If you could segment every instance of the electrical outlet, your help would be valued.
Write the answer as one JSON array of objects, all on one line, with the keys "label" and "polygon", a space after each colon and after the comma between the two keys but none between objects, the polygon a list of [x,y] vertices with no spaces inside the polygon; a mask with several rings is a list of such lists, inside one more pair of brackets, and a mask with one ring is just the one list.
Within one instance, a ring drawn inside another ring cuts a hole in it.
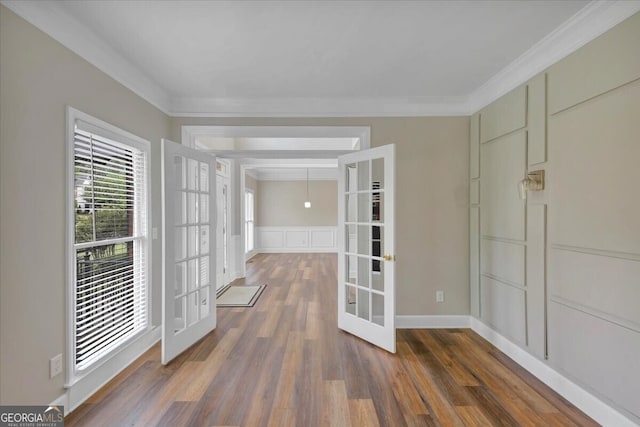
[{"label": "electrical outlet", "polygon": [[62,373],[62,354],[59,354],[50,359],[50,378],[53,378],[61,373]]},{"label": "electrical outlet", "polygon": [[438,290],[440,291],[436,291],[436,302],[440,303],[444,302],[444,291]]},{"label": "electrical outlet", "polygon": [[157,227],[153,227],[152,230],[152,239],[154,240],[158,238],[158,229]]}]

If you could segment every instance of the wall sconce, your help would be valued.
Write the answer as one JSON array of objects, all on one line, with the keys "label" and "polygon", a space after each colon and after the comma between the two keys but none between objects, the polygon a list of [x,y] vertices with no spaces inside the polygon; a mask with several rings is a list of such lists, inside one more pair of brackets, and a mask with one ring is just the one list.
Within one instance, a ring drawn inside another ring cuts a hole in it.
[{"label": "wall sconce", "polygon": [[520,199],[527,199],[527,191],[539,191],[544,189],[544,182],[545,170],[536,170],[538,171],[529,172],[525,178],[518,183],[518,187]]}]

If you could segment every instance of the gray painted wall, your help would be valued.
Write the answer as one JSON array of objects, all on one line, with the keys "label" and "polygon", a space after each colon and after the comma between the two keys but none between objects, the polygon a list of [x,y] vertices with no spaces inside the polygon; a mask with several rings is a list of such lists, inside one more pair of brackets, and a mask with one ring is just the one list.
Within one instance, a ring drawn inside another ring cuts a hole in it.
[{"label": "gray painted wall", "polygon": [[[472,117],[470,137],[470,196],[471,313],[542,360],[547,356],[552,367],[614,406],[634,421],[640,423],[640,199],[637,187],[640,125],[640,14],[636,14]],[[518,199],[516,184],[525,171],[546,170],[546,190],[530,194],[526,202]]]},{"label": "gray painted wall", "polygon": [[[169,135],[169,120],[166,115],[4,7],[0,6],[0,183],[0,263],[0,404],[47,404],[63,393],[63,374],[49,380],[49,358],[65,352],[65,211],[66,105],[71,106],[150,141],[152,156],[152,226],[160,227],[161,216],[160,177],[160,139]],[[160,302],[161,266],[160,240],[155,240],[152,249],[152,299]],[[155,304],[153,314],[154,324],[159,324],[161,304]]]},{"label": "gray painted wall", "polygon": [[305,209],[303,203],[306,197],[306,181],[266,181],[258,181],[258,192],[260,196],[258,203],[259,220],[257,222],[257,226],[337,226],[337,181],[309,181],[309,195],[311,203],[311,209]]}]

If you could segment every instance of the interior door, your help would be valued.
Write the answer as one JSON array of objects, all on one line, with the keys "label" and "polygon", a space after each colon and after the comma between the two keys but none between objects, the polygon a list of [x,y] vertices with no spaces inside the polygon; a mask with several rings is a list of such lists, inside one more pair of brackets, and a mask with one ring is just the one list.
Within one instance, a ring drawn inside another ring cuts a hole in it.
[{"label": "interior door", "polygon": [[395,353],[396,343],[395,334],[395,242],[394,235],[395,145],[391,144],[346,155],[339,157],[338,203],[339,221],[338,244],[338,327],[390,352]]},{"label": "interior door", "polygon": [[215,157],[163,139],[162,144],[162,169],[163,237],[163,304],[162,363],[166,364],[216,327],[216,310],[214,277],[216,270],[216,179],[216,168]]}]

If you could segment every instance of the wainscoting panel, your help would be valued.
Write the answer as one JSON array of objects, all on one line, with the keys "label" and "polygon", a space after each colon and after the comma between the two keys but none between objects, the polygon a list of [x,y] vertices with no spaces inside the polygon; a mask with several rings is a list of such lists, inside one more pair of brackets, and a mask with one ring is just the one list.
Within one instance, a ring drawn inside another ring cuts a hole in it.
[{"label": "wainscoting panel", "polygon": [[640,14],[636,14],[610,31],[597,38],[581,49],[575,52],[553,66],[549,70],[549,109],[551,114],[574,106],[581,102],[599,95],[640,77],[640,56],[637,51],[640,44]]},{"label": "wainscoting panel", "polygon": [[311,247],[316,248],[336,248],[336,241],[335,230],[310,230],[310,237]]},{"label": "wainscoting panel", "polygon": [[640,144],[637,139],[640,134],[640,79],[613,91],[549,118],[549,149],[554,163],[563,167],[555,167],[550,177],[553,199],[559,208],[550,210],[550,231],[553,236],[552,243],[630,253],[640,254],[640,199],[638,191],[638,161],[640,157]]},{"label": "wainscoting panel", "polygon": [[517,243],[510,243],[482,238],[481,243],[481,274],[491,276],[497,279],[512,283],[521,287],[525,287],[525,245]]},{"label": "wainscoting panel", "polygon": [[528,341],[527,343],[530,351],[542,360],[546,353],[546,251],[546,204],[527,204],[527,228],[526,267],[526,289]]},{"label": "wainscoting panel", "polygon": [[480,113],[475,113],[477,114],[472,115],[470,121],[470,179],[480,178],[480,150],[479,152],[480,136],[479,134],[480,130]]},{"label": "wainscoting panel", "polygon": [[479,231],[480,211],[480,207],[472,207],[470,210],[470,247],[469,251],[470,255],[470,308],[471,314],[475,317],[480,317],[480,284],[479,280],[480,274],[480,254]]},{"label": "wainscoting panel", "polygon": [[528,98],[529,103],[528,114],[528,164],[533,165],[546,162],[546,74],[543,73],[537,76],[530,81],[528,87]]},{"label": "wainscoting panel", "polygon": [[638,295],[640,291],[640,255],[634,260],[621,258],[612,253],[610,257],[603,254],[590,254],[579,248],[574,249],[554,247],[551,251],[551,297],[568,301],[587,310],[591,310],[625,327],[633,328],[640,332],[640,313]]},{"label": "wainscoting panel", "polygon": [[474,180],[470,182],[470,202],[472,205],[476,205],[480,203],[480,181],[478,180]]},{"label": "wainscoting panel", "polygon": [[285,240],[285,247],[294,249],[299,248],[305,248],[310,247],[309,241],[310,241],[309,230],[284,230]]},{"label": "wainscoting panel", "polygon": [[525,291],[493,279],[483,276],[481,278],[481,310],[482,320],[501,334],[522,346],[526,346],[526,328]]},{"label": "wainscoting panel", "polygon": [[284,253],[291,252],[337,252],[337,241],[336,237],[337,227],[256,227],[256,251],[261,252]]},{"label": "wainscoting panel", "polygon": [[256,235],[257,239],[256,246],[257,248],[266,249],[274,249],[283,248],[285,245],[285,236],[283,230],[266,230],[261,227],[256,227]]},{"label": "wainscoting panel", "polygon": [[[497,138],[526,126],[527,96],[527,86],[523,85],[513,90],[485,108],[481,112],[481,123],[480,127],[481,143]],[[480,167],[483,175],[486,170]]]},{"label": "wainscoting panel", "polygon": [[617,325],[579,310],[575,310],[557,302],[551,301],[549,307],[549,359],[552,365],[561,372],[585,385],[614,402],[634,418],[636,422],[640,421],[640,356],[640,333]]},{"label": "wainscoting panel", "polygon": [[481,235],[513,240],[524,241],[525,237],[525,202],[519,198],[517,183],[524,178],[526,167],[526,131],[520,131],[481,145],[481,168],[482,174],[480,187],[482,211],[481,216]]}]

